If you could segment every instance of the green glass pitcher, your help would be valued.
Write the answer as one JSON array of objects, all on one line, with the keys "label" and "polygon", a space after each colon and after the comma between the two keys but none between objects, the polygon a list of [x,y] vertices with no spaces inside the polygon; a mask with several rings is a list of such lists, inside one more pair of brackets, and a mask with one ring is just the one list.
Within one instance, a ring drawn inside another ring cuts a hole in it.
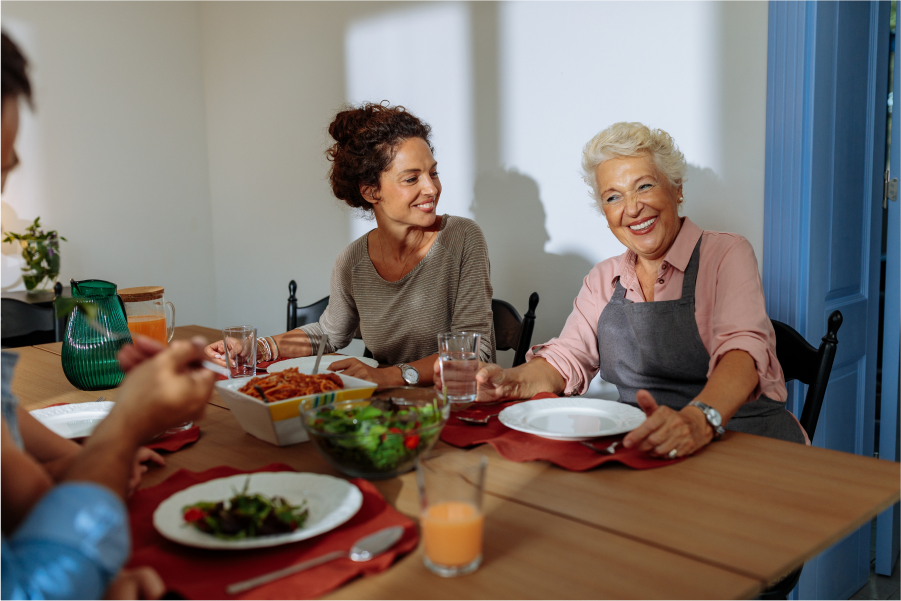
[{"label": "green glass pitcher", "polygon": [[91,324],[83,311],[75,311],[70,315],[63,344],[61,360],[64,372],[69,382],[79,389],[91,391],[113,388],[120,384],[125,375],[118,364],[117,355],[122,346],[131,343],[124,306],[115,284],[101,280],[86,280],[78,282],[71,280],[71,293],[74,298],[86,299],[99,308],[95,323]]}]

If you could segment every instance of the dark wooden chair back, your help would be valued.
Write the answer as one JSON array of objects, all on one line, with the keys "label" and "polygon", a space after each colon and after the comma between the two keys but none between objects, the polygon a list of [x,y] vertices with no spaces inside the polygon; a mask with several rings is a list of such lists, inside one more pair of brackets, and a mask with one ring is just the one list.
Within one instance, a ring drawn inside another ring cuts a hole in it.
[{"label": "dark wooden chair back", "polygon": [[[287,312],[287,330],[289,331],[310,323],[317,322],[327,307],[329,302],[329,295],[309,305],[298,307],[296,298],[297,284],[292,279],[289,283],[289,292]],[[372,354],[367,347],[364,350],[364,357],[373,358]],[[353,338],[362,340],[359,327]]]},{"label": "dark wooden chair back", "polygon": [[296,291],[297,287],[295,280],[291,280],[289,284],[289,291],[287,321],[287,330],[292,330],[307,324],[317,322],[328,305],[329,299],[329,295],[309,305],[297,307]]},{"label": "dark wooden chair back", "polygon": [[823,337],[819,348],[812,347],[793,327],[779,321],[771,320],[776,334],[777,348],[777,357],[782,367],[786,382],[795,379],[809,386],[799,421],[812,441],[835,356],[838,342],[837,333],[843,321],[841,311],[835,311],[827,318],[827,332]]},{"label": "dark wooden chair back", "polygon": [[529,308],[525,317],[521,317],[517,310],[508,302],[498,299],[492,299],[492,307],[496,350],[515,350],[513,366],[515,367],[524,363],[526,354],[530,348],[535,319],[535,310],[539,301],[538,292],[533,292],[529,299]]}]

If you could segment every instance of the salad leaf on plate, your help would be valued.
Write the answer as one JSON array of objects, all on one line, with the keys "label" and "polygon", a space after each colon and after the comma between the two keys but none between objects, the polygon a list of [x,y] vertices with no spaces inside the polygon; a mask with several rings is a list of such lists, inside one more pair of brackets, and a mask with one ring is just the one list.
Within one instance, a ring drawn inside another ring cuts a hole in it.
[{"label": "salad leaf on plate", "polygon": [[302,528],[309,514],[305,501],[296,506],[290,504],[284,498],[276,496],[270,497],[260,493],[248,494],[249,477],[242,491],[225,501],[213,502],[203,501],[186,506],[182,510],[182,515],[186,525],[222,539],[235,540],[267,535],[288,533]]}]

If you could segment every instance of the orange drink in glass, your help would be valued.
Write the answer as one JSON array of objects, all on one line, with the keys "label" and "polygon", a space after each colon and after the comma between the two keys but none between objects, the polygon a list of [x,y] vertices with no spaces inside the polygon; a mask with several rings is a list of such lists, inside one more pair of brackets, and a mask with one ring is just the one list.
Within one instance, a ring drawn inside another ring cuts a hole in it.
[{"label": "orange drink in glass", "polygon": [[432,455],[417,462],[417,473],[421,505],[420,522],[424,547],[424,562],[427,568],[440,576],[451,577],[470,573],[476,570],[481,563],[484,519],[481,507],[485,472],[487,461],[481,454],[450,451]]},{"label": "orange drink in glass", "polygon": [[448,501],[430,506],[422,515],[421,522],[426,555],[433,563],[449,566],[465,566],[476,560],[482,554],[483,514],[471,504],[457,501]]},{"label": "orange drink in glass", "polygon": [[128,329],[132,335],[138,334],[152,338],[166,344],[168,343],[166,320],[165,316],[141,315],[143,316],[128,316],[127,321]]},{"label": "orange drink in glass", "polygon": [[164,288],[159,286],[146,286],[140,287],[121,289],[118,292],[126,313],[128,329],[132,335],[141,335],[150,337],[166,345],[172,338],[174,333],[175,315],[174,305],[164,300]]}]

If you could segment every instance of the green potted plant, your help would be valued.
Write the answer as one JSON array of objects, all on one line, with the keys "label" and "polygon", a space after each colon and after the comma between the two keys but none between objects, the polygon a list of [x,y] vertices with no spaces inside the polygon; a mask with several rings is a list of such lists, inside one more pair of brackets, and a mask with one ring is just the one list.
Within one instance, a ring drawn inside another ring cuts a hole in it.
[{"label": "green potted plant", "polygon": [[66,239],[58,235],[56,231],[43,232],[40,225],[40,217],[37,217],[31,226],[26,229],[26,233],[22,234],[7,232],[2,241],[6,243],[19,242],[22,247],[22,255],[26,264],[22,269],[22,276],[26,289],[30,292],[47,289],[51,289],[60,272],[60,261],[59,242]]}]

